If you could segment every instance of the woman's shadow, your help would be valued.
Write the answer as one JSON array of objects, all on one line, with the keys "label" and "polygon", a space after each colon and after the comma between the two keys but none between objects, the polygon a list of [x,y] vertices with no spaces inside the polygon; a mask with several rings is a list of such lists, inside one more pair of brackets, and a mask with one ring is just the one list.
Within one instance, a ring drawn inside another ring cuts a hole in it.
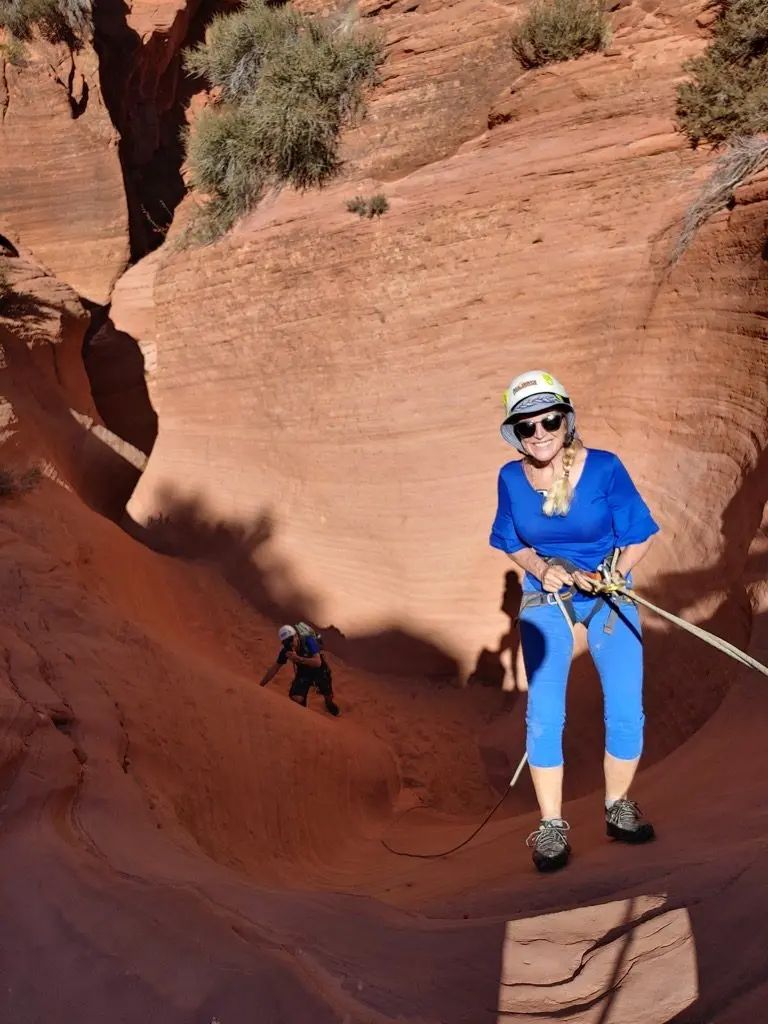
[{"label": "woman's shadow", "polygon": [[[488,781],[494,790],[501,792],[509,785],[509,781],[525,748],[525,709],[528,685],[521,650],[519,631],[517,626],[522,590],[518,575],[511,569],[505,575],[505,583],[500,607],[509,620],[508,629],[501,635],[496,650],[484,648],[479,653],[474,670],[468,678],[468,686],[485,686],[504,691],[504,714],[498,716],[478,737],[478,746]],[[531,810],[536,804],[529,776],[525,773],[506,803],[506,813],[518,814]]]},{"label": "woman's shadow", "polygon": [[500,609],[509,619],[509,628],[501,635],[496,651],[484,647],[478,655],[475,667],[467,681],[468,685],[479,685],[502,689],[509,692],[511,703],[516,693],[527,691],[527,683],[523,666],[517,623],[522,592],[521,584],[516,573],[512,569],[505,574],[505,584]]}]

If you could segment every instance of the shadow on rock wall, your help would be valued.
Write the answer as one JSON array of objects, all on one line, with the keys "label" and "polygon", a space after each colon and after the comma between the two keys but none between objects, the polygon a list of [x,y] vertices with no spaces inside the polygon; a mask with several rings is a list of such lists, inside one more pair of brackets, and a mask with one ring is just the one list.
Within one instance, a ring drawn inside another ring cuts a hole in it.
[{"label": "shadow on rock wall", "polygon": [[151,402],[146,382],[145,360],[140,347],[133,337],[116,329],[111,320],[101,311],[93,310],[91,327],[87,333],[83,347],[83,361],[89,380],[94,403],[105,425],[113,432],[146,455],[150,454],[157,436],[157,416]]},{"label": "shadow on rock wall", "polygon": [[140,471],[115,447],[110,447],[91,428],[94,424],[86,377],[82,373],[74,342],[52,343],[52,334],[63,338],[79,334],[84,318],[67,308],[68,304],[14,289],[0,301],[0,343],[4,356],[0,377],[0,404],[4,421],[3,457],[6,461],[40,459],[50,462],[62,479],[72,486],[89,507],[112,519],[119,518],[140,476]]},{"label": "shadow on rock wall", "polygon": [[458,662],[429,639],[395,625],[369,634],[347,636],[341,626],[318,621],[318,599],[299,582],[291,566],[284,561],[277,560],[270,544],[279,526],[269,510],[260,510],[250,523],[211,517],[201,501],[165,491],[158,494],[157,505],[165,511],[142,525],[126,517],[123,524],[126,531],[152,549],[164,554],[208,563],[216,566],[233,589],[255,609],[276,623],[306,620],[322,630],[326,648],[352,666],[374,673],[418,675],[435,684],[457,684],[459,676]]}]

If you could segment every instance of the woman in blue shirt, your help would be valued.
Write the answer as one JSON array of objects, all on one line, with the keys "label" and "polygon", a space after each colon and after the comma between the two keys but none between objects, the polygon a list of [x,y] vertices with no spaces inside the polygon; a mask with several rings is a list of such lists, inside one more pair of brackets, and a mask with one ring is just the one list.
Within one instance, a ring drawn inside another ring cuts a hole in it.
[{"label": "woman in blue shirt", "polygon": [[528,757],[541,814],[540,828],[529,837],[534,863],[541,871],[562,867],[569,858],[568,824],[562,817],[563,745],[566,687],[573,649],[573,625],[579,622],[586,627],[590,652],[600,675],[604,698],[606,732],[605,769],[605,811],[608,836],[633,843],[651,840],[655,833],[628,795],[642,749],[644,719],[642,701],[642,639],[637,607],[627,599],[595,597],[590,573],[608,565],[624,579],[645,555],[658,528],[620,459],[612,453],[583,447],[576,433],[574,408],[561,384],[548,373],[534,369],[514,379],[505,395],[506,415],[501,434],[524,458],[504,465],[499,474],[497,511],[489,541],[525,572],[519,624],[523,656],[528,678],[527,733]]}]

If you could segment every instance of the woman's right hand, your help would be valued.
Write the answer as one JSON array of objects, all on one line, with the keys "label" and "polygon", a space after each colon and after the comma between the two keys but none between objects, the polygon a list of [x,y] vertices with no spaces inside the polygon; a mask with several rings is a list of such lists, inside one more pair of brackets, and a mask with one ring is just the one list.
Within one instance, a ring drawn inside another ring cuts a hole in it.
[{"label": "woman's right hand", "polygon": [[559,565],[548,565],[541,578],[542,587],[545,592],[550,593],[559,592],[563,587],[573,586],[573,577],[565,568]]}]

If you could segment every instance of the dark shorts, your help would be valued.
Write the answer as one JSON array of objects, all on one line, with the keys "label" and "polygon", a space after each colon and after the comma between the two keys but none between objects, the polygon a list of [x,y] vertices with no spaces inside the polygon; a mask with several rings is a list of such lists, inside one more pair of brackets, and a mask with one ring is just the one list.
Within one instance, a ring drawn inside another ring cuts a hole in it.
[{"label": "dark shorts", "polygon": [[290,698],[296,700],[297,703],[306,704],[309,690],[313,685],[323,697],[329,698],[333,696],[331,680],[328,674],[319,672],[315,675],[297,674],[294,679],[290,688],[289,693]]}]

